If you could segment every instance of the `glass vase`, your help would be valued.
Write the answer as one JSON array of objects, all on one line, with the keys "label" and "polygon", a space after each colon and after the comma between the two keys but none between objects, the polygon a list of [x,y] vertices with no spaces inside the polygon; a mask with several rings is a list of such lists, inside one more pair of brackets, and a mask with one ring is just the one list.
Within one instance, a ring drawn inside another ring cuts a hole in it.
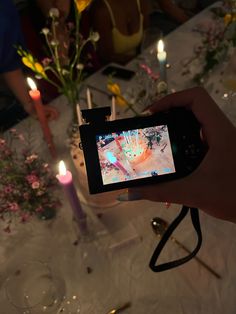
[{"label": "glass vase", "polygon": [[71,154],[77,173],[79,185],[80,193],[80,198],[81,202],[95,209],[100,213],[107,210],[107,209],[117,205],[120,203],[116,198],[123,192],[120,190],[114,191],[97,194],[90,194],[89,192],[87,175],[85,163],[84,154],[81,146],[79,130],[76,135],[74,132],[73,138],[73,142],[71,145]]}]

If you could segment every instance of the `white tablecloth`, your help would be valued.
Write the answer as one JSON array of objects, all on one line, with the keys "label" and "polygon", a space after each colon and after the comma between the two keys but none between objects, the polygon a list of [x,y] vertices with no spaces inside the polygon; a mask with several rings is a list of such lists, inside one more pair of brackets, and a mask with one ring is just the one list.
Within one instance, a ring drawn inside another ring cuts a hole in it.
[{"label": "white tablecloth", "polygon": [[[164,204],[145,201],[122,203],[104,212],[102,217],[97,218],[98,209],[92,209],[84,205],[84,209],[90,214],[90,222],[94,229],[95,238],[93,242],[75,245],[76,229],[72,221],[72,213],[66,199],[62,198],[63,204],[56,218],[50,221],[39,221],[35,218],[28,224],[13,226],[11,235],[1,232],[0,247],[0,264],[1,268],[0,281],[2,288],[0,292],[0,313],[5,314],[18,313],[5,296],[4,282],[15,266],[30,260],[39,260],[48,262],[51,267],[56,270],[65,283],[65,298],[78,295],[81,306],[81,313],[86,314],[91,313],[104,314],[113,307],[130,300],[132,305],[125,313],[205,314],[236,314],[235,294],[236,290],[236,226],[228,222],[221,221],[200,212],[203,236],[203,244],[198,256],[222,276],[222,279],[217,279],[194,260],[176,269],[160,273],[153,273],[148,266],[149,260],[158,240],[150,228],[151,217],[160,216],[171,222],[181,207],[173,204],[168,210]],[[209,13],[207,10],[196,16],[165,38],[168,61],[171,66],[168,70],[168,81],[170,89],[180,90],[190,86],[189,78],[181,76],[181,61],[191,56],[195,44],[200,40],[200,36],[192,32],[193,27],[208,17]],[[61,112],[59,120],[50,124],[58,151],[67,162],[71,170],[75,171],[66,142],[66,130],[71,118],[70,110],[63,96],[52,102]],[[225,91],[219,79],[220,66],[213,73],[206,87],[214,98],[235,123],[236,111],[233,104],[221,97]],[[31,125],[31,135],[34,148],[48,158],[47,148],[42,138],[40,127],[33,119],[29,118],[17,125],[17,129],[25,133]],[[175,233],[176,238],[191,249],[194,245],[196,239],[190,220],[186,219]],[[170,241],[163,253],[160,262],[174,259],[184,254],[178,246]],[[151,47],[128,66],[136,70],[139,62],[147,61],[155,67],[155,53]],[[106,90],[106,78],[98,72],[85,82],[102,90]],[[102,93],[92,90],[94,102],[101,106],[109,105],[111,100]],[[120,81],[122,89],[130,88],[134,84]],[[81,106],[85,108],[85,104],[81,100]],[[92,270],[89,274],[86,267]]]}]

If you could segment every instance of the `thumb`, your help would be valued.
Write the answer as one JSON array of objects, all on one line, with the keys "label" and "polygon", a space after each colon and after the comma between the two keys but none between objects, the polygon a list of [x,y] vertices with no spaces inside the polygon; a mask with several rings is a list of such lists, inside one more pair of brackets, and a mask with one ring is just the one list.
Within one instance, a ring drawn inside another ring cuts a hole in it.
[{"label": "thumb", "polygon": [[145,199],[155,202],[165,202],[179,204],[183,204],[187,206],[193,207],[197,207],[201,204],[198,204],[200,199],[201,189],[197,188],[196,187],[194,176],[190,175],[187,177],[169,182],[147,185],[128,189],[128,193],[122,194],[117,198],[121,201],[129,201]]},{"label": "thumb", "polygon": [[[189,202],[191,198],[187,195],[186,188],[186,178],[185,181],[180,179],[181,180],[164,183],[154,184],[146,186],[138,187],[129,189],[128,194],[129,192],[129,200],[138,199],[144,199],[157,202],[166,202],[180,204],[186,204],[186,202]],[[189,184],[188,187],[189,189]]]}]

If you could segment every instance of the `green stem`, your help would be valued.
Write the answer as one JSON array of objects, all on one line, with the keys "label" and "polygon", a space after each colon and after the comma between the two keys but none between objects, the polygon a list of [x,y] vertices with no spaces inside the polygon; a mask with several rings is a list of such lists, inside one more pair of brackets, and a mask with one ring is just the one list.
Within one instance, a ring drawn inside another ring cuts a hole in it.
[{"label": "green stem", "polygon": [[137,116],[139,116],[138,112],[135,110],[131,104],[127,103],[128,108]]},{"label": "green stem", "polygon": [[76,63],[78,59],[79,45],[79,37],[80,19],[80,13],[79,13],[75,3],[74,1],[75,22],[76,23],[75,32],[75,48],[76,46],[74,58],[71,64],[70,69],[70,73],[71,81],[73,78],[73,70]]},{"label": "green stem", "polygon": [[[55,41],[54,51],[55,61],[56,68],[58,73],[60,77],[60,79],[63,85],[65,84],[65,82],[64,78],[62,74],[62,70],[61,66],[60,61],[58,50],[58,45],[59,43],[57,39],[56,32],[55,23],[55,19],[53,16],[52,23],[52,32],[53,38]],[[49,44],[50,46],[50,43]]]}]

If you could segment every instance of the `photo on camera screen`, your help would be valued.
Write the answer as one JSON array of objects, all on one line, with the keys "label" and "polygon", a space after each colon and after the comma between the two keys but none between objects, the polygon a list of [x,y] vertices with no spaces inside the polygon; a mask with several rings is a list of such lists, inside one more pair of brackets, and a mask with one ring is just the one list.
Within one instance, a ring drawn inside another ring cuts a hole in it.
[{"label": "photo on camera screen", "polygon": [[125,131],[120,131],[113,133],[96,135],[96,140],[103,185],[109,184],[138,179],[167,174],[175,172],[175,168],[168,130],[167,125],[161,125],[140,129],[136,129]]}]

